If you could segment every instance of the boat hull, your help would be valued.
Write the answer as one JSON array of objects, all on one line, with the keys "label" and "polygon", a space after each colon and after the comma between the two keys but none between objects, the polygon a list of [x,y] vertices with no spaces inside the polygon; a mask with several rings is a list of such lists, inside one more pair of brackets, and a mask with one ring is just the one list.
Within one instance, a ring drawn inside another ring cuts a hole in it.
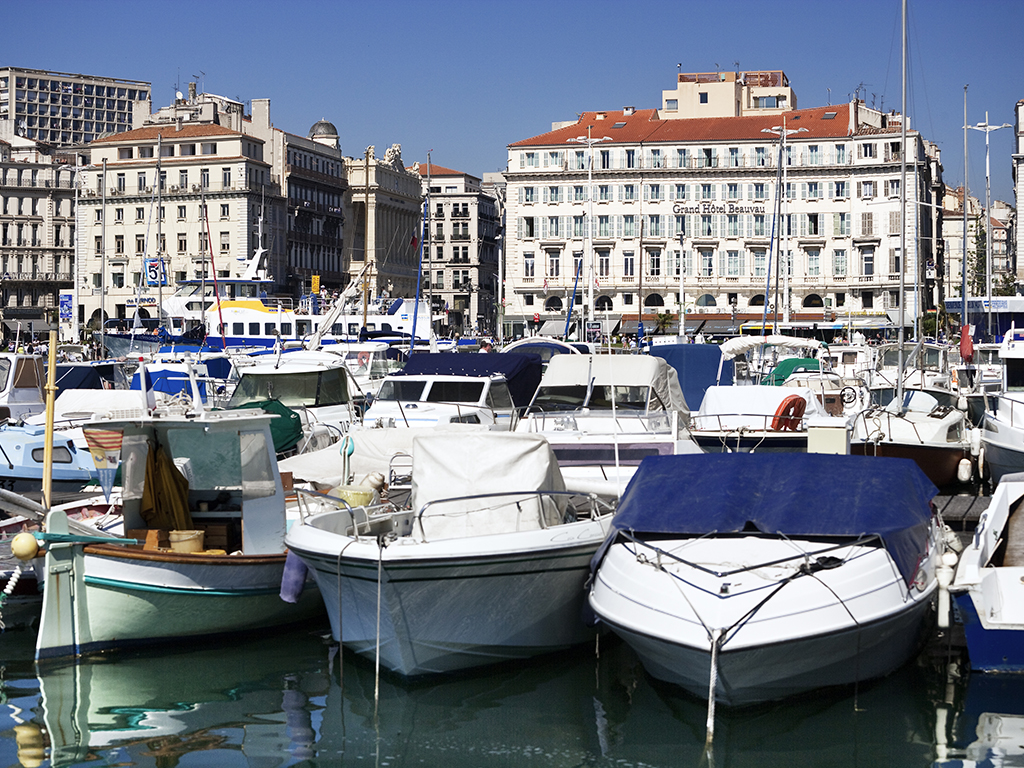
[{"label": "boat hull", "polygon": [[693,430],[692,435],[694,440],[704,453],[804,453],[807,449],[807,433],[755,432],[704,432]]},{"label": "boat hull", "polygon": [[116,545],[88,545],[82,554],[84,599],[78,598],[78,642],[75,648],[40,644],[38,658],[95,652],[113,648],[170,641],[176,639],[269,629],[313,618],[323,611],[322,602],[311,580],[295,605],[284,601],[279,596],[286,555],[240,556],[152,552]]},{"label": "boat hull", "polygon": [[977,609],[974,595],[968,591],[954,596],[964,628],[968,649],[969,660],[972,670],[987,672],[1024,672],[1024,625],[1003,628],[985,627]]},{"label": "boat hull", "polygon": [[[519,545],[487,551],[486,542],[473,553],[466,540],[433,542],[395,541],[381,551],[373,539],[346,539],[334,553],[313,550],[295,535],[297,526],[289,536],[289,546],[313,572],[327,608],[334,638],[361,655],[376,659],[378,652],[377,613],[380,605],[379,660],[384,667],[405,676],[444,673],[544,654],[592,640],[597,631],[582,622],[589,563],[606,530],[599,522],[586,522],[515,534],[505,542]],[[307,525],[304,533],[323,534]]]},{"label": "boat hull", "polygon": [[[883,676],[903,666],[919,649],[923,640],[929,606],[928,602],[918,602],[909,609],[873,623],[836,632],[719,654],[717,661],[716,701],[727,706],[742,706],[787,698],[823,688],[842,686]],[[647,672],[656,679],[679,686],[695,696],[706,698],[709,692],[711,656],[709,651],[673,643],[611,623],[609,627],[634,649]]]},{"label": "boat hull", "polygon": [[961,445],[941,446],[887,442],[853,442],[850,447],[850,455],[867,456],[880,456],[911,459],[921,468],[931,482],[940,488],[958,482],[958,470],[960,461],[969,455]]}]

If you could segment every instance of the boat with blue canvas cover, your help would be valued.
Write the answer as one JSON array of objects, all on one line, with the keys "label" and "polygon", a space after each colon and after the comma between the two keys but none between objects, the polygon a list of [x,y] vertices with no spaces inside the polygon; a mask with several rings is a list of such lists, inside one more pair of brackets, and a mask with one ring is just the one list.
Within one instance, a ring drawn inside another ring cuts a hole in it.
[{"label": "boat with blue canvas cover", "polygon": [[935,569],[942,547],[939,522],[929,503],[937,490],[910,460],[811,454],[763,454],[754,453],[645,458],[621,499],[611,533],[593,560],[589,602],[598,618],[633,647],[650,675],[726,705],[747,705],[886,675],[908,661],[919,648],[931,615],[930,605],[937,588]]}]

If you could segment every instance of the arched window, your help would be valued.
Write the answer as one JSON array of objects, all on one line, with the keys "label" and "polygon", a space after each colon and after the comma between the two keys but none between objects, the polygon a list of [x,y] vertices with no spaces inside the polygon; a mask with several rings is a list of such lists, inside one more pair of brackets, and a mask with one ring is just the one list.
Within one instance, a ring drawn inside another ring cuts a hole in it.
[{"label": "arched window", "polygon": [[824,305],[823,301],[820,295],[811,293],[807,295],[803,300],[802,305],[804,307],[822,308]]},{"label": "arched window", "polygon": [[595,302],[595,311],[612,311],[613,307],[613,302],[611,298],[607,296],[598,296]]},{"label": "arched window", "polygon": [[765,306],[765,298],[764,294],[757,294],[750,298],[747,306]]},{"label": "arched window", "polygon": [[545,302],[545,311],[554,312],[560,312],[563,306],[562,301],[559,297],[549,297]]},{"label": "arched window", "polygon": [[702,307],[713,307],[717,306],[715,299],[711,294],[702,294],[696,301],[696,305]]},{"label": "arched window", "polygon": [[649,294],[644,301],[644,306],[649,307],[664,307],[664,298],[659,294]]}]

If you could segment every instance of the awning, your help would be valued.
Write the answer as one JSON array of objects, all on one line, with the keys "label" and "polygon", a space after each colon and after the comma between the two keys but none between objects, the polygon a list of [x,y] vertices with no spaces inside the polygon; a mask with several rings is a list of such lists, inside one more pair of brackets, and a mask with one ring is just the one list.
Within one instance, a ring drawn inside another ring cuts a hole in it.
[{"label": "awning", "polygon": [[[544,336],[556,336],[560,337],[565,335],[566,331],[566,321],[563,319],[559,320],[545,320],[537,334]],[[570,322],[569,327],[570,333],[575,326],[575,322]]]},{"label": "awning", "polygon": [[[702,334],[713,335],[739,335],[740,324],[727,319],[711,319],[705,320],[699,315],[692,319],[688,315],[685,322],[686,333],[691,335],[697,332],[699,327]],[[621,322],[619,333],[629,336],[636,334],[638,329],[638,321],[626,319]],[[678,335],[678,320],[673,320],[665,329],[664,334],[671,335]],[[655,327],[654,321],[648,320],[644,324],[645,335],[651,335]]]}]

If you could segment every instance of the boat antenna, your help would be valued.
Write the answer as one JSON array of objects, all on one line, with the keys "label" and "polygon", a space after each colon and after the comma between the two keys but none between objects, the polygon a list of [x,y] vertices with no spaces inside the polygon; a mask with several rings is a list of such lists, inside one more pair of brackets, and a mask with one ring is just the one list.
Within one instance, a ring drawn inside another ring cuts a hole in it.
[{"label": "boat antenna", "polygon": [[903,410],[904,383],[903,379],[905,327],[905,305],[906,301],[905,288],[906,232],[906,175],[907,135],[906,93],[907,71],[907,0],[902,0],[902,33],[901,37],[902,59],[901,152],[900,217],[900,251],[901,257],[899,291],[898,365],[897,400],[902,414]]}]

